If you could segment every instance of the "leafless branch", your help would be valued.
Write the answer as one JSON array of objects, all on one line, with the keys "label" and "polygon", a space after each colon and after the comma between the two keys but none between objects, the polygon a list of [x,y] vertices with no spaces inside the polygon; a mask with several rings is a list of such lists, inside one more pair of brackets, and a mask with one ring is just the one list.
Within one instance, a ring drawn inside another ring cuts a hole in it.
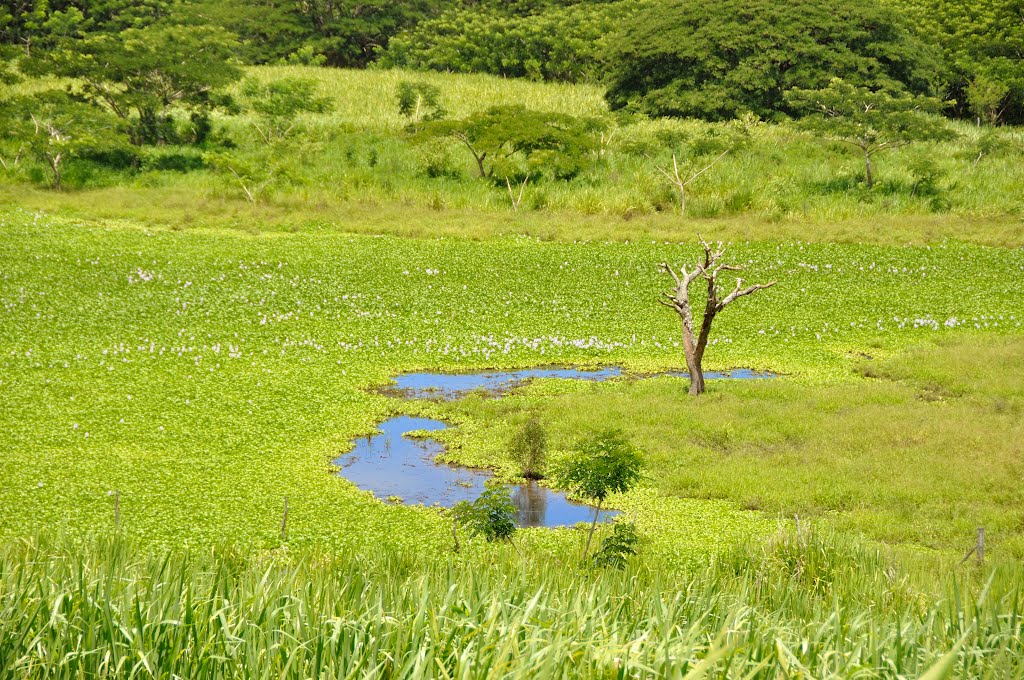
[{"label": "leafless branch", "polygon": [[736,288],[717,305],[719,310],[739,298],[745,296],[752,294],[760,290],[769,288],[777,284],[777,281],[773,281],[766,284],[757,284],[742,289],[743,279],[737,278]]},{"label": "leafless branch", "polygon": [[513,192],[512,186],[508,177],[509,176],[505,176],[507,186],[514,211],[518,213],[523,199],[523,194],[529,178],[529,176],[527,176],[519,187],[518,198]]}]

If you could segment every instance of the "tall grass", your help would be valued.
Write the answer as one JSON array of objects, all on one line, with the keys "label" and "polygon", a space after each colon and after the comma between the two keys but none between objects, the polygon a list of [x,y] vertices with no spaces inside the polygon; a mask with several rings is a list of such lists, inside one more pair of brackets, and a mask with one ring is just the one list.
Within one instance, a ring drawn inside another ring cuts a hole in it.
[{"label": "tall grass", "polygon": [[331,112],[314,118],[327,124],[380,132],[400,130],[409,122],[398,113],[397,90],[400,81],[426,82],[439,88],[443,94],[443,104],[450,118],[460,118],[492,106],[522,104],[537,110],[558,112],[578,116],[597,116],[607,112],[603,88],[591,85],[574,85],[563,83],[545,83],[481,74],[452,74],[432,72],[417,72],[400,69],[349,70],[298,66],[262,66],[249,69],[249,75],[263,82],[288,77],[310,78],[318,83],[321,94],[331,97],[335,106]]},{"label": "tall grass", "polygon": [[474,561],[419,558],[386,549],[358,557],[282,553],[251,555],[233,550],[149,555],[119,540],[97,540],[82,550],[38,540],[9,544],[0,549],[0,667],[5,675],[23,677],[324,677],[490,677],[700,677],[705,670],[718,677],[915,677],[963,639],[956,666],[958,677],[1011,677],[1024,670],[1020,566],[994,568],[981,580],[950,576],[938,594],[918,589],[877,551],[830,536],[782,534],[767,545],[747,548],[690,575],[674,576],[659,572],[658,564],[634,565],[624,572],[596,572],[519,559],[513,552],[482,554]]},{"label": "tall grass", "polygon": [[[189,173],[170,170],[181,156],[201,164],[202,151],[185,146],[145,150],[137,164],[118,169],[90,160],[68,160],[64,171],[67,186],[77,193],[37,197],[34,203],[69,205],[91,216],[142,217],[167,223],[183,220],[180,204],[192,205],[191,218],[223,222],[242,212],[271,209],[287,221],[339,221],[356,209],[374,213],[381,206],[401,206],[424,214],[372,227],[407,233],[409,220],[430,224],[438,212],[467,211],[525,224],[532,233],[576,239],[579,216],[611,218],[602,232],[624,235],[647,228],[642,221],[654,221],[662,232],[696,221],[723,220],[744,221],[746,231],[778,233],[773,224],[798,222],[803,232],[835,232],[834,222],[858,222],[848,230],[867,233],[892,230],[937,238],[960,233],[959,220],[938,230],[910,227],[896,218],[950,216],[986,221],[1005,221],[988,242],[1018,243],[1024,181],[1024,135],[1017,129],[988,130],[951,122],[959,137],[951,142],[917,144],[876,157],[879,181],[872,191],[862,185],[862,160],[846,146],[826,143],[781,125],[747,123],[748,141],[690,186],[687,215],[677,214],[678,199],[641,147],[666,162],[667,150],[657,150],[659,136],[700,136],[708,125],[692,120],[613,120],[598,87],[512,80],[492,76],[381,70],[357,71],[294,66],[252,67],[248,75],[261,81],[293,76],[312,79],[335,104],[332,112],[300,116],[302,132],[290,147],[268,151],[257,138],[244,114],[218,117],[220,131],[235,146],[226,152],[243,166],[274,167],[273,177],[252,207],[234,175],[211,162]],[[458,142],[427,148],[413,144],[401,133],[406,121],[398,114],[396,87],[404,80],[426,81],[438,87],[449,116],[456,119],[498,104],[523,104],[530,108],[606,118],[616,131],[592,166],[571,181],[530,181],[518,212],[514,210],[504,182],[477,179],[471,158]],[[11,194],[24,193],[26,185],[46,186],[46,165],[24,158],[4,172]],[[8,160],[18,152],[16,140],[0,144],[0,153]],[[25,81],[20,89],[39,89],[42,83]],[[555,226],[531,227],[537,218]]]}]

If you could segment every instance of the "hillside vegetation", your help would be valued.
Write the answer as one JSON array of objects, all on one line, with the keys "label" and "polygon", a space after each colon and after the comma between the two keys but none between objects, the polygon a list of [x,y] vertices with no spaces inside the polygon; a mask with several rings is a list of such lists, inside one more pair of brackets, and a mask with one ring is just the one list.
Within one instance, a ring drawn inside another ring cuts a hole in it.
[{"label": "hillside vegetation", "polygon": [[[698,230],[746,238],[780,236],[889,242],[925,242],[948,236],[1004,245],[1020,244],[1024,142],[1019,132],[960,126],[954,141],[923,143],[887,154],[877,161],[879,181],[873,191],[863,188],[859,157],[839,145],[824,143],[790,127],[758,123],[712,124],[691,121],[610,119],[598,87],[512,81],[477,75],[416,74],[398,71],[343,71],[304,67],[262,67],[249,72],[262,82],[301,77],[316,83],[316,92],[332,101],[330,112],[300,114],[301,138],[268,147],[253,130],[254,113],[216,117],[226,149],[168,145],[121,152],[117,157],[68,159],[62,183],[73,192],[39,192],[29,187],[46,184],[46,167],[27,158],[7,171],[7,203],[70,208],[83,215],[129,217],[167,225],[197,222],[265,228],[275,224],[342,222],[352,229],[398,232],[445,233],[450,214],[468,226],[458,228],[476,236],[505,231],[563,238],[627,238],[636,232],[677,239]],[[494,106],[528,101],[533,109],[608,121],[580,174],[568,180],[534,179],[526,184],[517,211],[504,178],[478,179],[472,157],[457,139],[418,143],[402,131],[409,121],[398,113],[397,85],[409,81],[436,86],[450,118],[461,119]],[[657,169],[671,166],[671,152],[695,151],[707,163],[727,147],[731,152],[690,186],[686,215],[679,215],[677,191]],[[401,211],[401,218],[377,219],[379,211]],[[17,144],[10,139],[6,154],[14,155]],[[246,188],[257,193],[247,200]]]}]

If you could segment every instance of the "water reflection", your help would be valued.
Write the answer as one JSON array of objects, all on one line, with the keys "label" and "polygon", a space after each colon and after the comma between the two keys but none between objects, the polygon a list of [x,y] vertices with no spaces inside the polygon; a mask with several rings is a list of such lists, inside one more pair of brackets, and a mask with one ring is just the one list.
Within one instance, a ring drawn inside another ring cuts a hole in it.
[{"label": "water reflection", "polygon": [[[353,451],[336,459],[335,463],[341,468],[341,475],[383,500],[398,499],[407,504],[439,505],[450,508],[461,500],[475,500],[483,491],[485,481],[493,476],[489,471],[435,463],[435,457],[443,451],[443,445],[430,438],[410,438],[405,434],[412,431],[437,431],[447,427],[442,421],[408,416],[398,416],[381,423],[380,433],[357,441]],[[545,527],[568,526],[593,520],[594,507],[569,501],[563,493],[545,488],[532,482],[521,485],[510,485],[513,501],[519,510],[518,520],[521,527]],[[603,521],[615,515],[615,511],[603,511],[599,518]]]}]

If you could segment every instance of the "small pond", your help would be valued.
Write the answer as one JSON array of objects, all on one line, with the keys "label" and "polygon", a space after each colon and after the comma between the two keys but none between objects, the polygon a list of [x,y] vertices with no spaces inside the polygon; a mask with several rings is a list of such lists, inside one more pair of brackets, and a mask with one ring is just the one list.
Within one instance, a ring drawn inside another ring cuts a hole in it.
[{"label": "small pond", "polygon": [[[435,458],[444,451],[442,444],[430,438],[409,438],[406,433],[417,431],[433,431],[445,429],[445,423],[430,418],[397,416],[380,424],[380,433],[355,441],[353,450],[336,459],[342,475],[364,490],[370,491],[382,500],[397,499],[406,504],[440,505],[448,508],[463,500],[474,500],[484,491],[484,482],[494,476],[488,471],[437,463]],[[685,372],[666,372],[654,374],[626,374],[619,366],[594,369],[568,368],[538,368],[518,370],[450,374],[421,372],[398,375],[386,390],[408,399],[457,399],[479,389],[497,396],[532,379],[549,378],[601,381],[627,376],[637,378],[664,376],[688,378]],[[557,527],[592,521],[596,508],[569,501],[563,493],[529,482],[510,486],[513,501],[518,508],[518,522],[522,527]],[[771,378],[773,374],[740,369],[727,372],[706,372],[705,379],[750,379]],[[605,521],[616,515],[617,511],[601,511],[599,521]]]},{"label": "small pond", "polygon": [[[484,491],[484,482],[493,476],[491,472],[436,463],[435,459],[444,449],[440,443],[429,438],[415,439],[405,436],[410,431],[434,431],[446,428],[445,423],[433,419],[399,415],[380,424],[380,434],[357,440],[354,449],[334,461],[341,467],[341,475],[383,500],[397,496],[406,504],[440,505],[448,508],[463,500],[474,500]],[[595,508],[569,501],[563,493],[531,483],[511,486],[513,502],[518,506],[518,525],[525,527],[557,527],[592,521]],[[601,511],[599,520],[604,521],[618,513],[612,511]]]},{"label": "small pond", "polygon": [[[501,394],[521,385],[528,380],[538,378],[558,378],[600,382],[628,375],[619,367],[614,366],[596,369],[564,368],[540,368],[504,371],[489,371],[473,373],[438,373],[420,372],[401,374],[394,379],[390,389],[405,398],[439,398],[445,400],[456,400],[476,390],[483,390],[495,394]],[[756,372],[748,369],[739,369],[727,372],[705,372],[705,379],[757,379],[774,377],[771,373]],[[649,377],[664,376],[688,378],[686,372],[664,372],[646,375],[638,374],[633,377]]]}]

